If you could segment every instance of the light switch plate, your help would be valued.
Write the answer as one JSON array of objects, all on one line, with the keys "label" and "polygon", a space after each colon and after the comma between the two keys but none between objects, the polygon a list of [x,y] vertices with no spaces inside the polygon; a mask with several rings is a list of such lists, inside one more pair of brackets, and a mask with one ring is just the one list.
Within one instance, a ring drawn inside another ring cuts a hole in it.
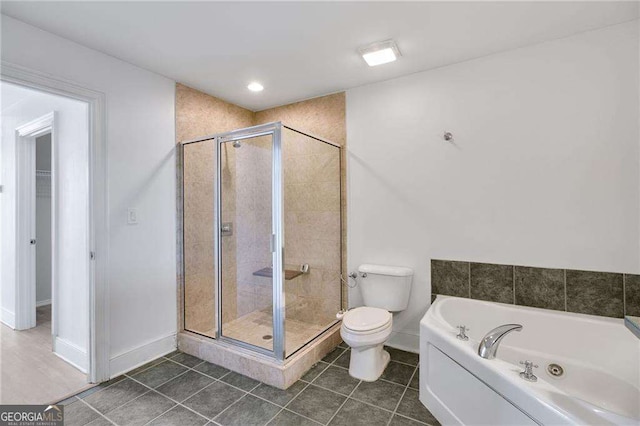
[{"label": "light switch plate", "polygon": [[138,224],[138,213],[136,208],[128,208],[127,211],[127,224],[131,225],[136,224]]}]

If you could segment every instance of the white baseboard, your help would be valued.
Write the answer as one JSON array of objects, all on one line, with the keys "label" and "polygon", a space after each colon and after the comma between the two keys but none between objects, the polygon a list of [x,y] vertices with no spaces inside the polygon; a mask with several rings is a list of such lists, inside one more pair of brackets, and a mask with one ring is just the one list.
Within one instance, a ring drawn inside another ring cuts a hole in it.
[{"label": "white baseboard", "polygon": [[52,303],[51,299],[46,300],[38,301],[36,303],[36,307],[39,307],[49,305]]},{"label": "white baseboard", "polygon": [[75,367],[76,368],[86,374],[87,372],[87,363],[88,359],[86,350],[65,339],[55,336],[53,344],[54,353],[59,357]]},{"label": "white baseboard", "polygon": [[176,338],[176,334],[174,333],[150,342],[115,356],[110,359],[109,376],[113,378],[140,366],[152,360],[172,352],[176,350],[177,346]]},{"label": "white baseboard", "polygon": [[5,308],[1,308],[0,311],[0,321],[9,327],[13,329],[15,329],[15,313],[10,311]]}]

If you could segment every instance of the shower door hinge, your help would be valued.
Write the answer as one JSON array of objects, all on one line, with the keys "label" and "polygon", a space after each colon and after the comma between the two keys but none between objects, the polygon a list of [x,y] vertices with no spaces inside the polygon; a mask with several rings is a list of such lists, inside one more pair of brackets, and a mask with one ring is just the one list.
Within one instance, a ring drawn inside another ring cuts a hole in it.
[{"label": "shower door hinge", "polygon": [[95,253],[94,251],[90,251],[90,260],[95,260]]},{"label": "shower door hinge", "polygon": [[271,234],[270,241],[270,250],[272,253],[275,252],[275,242],[276,236],[275,234]]}]

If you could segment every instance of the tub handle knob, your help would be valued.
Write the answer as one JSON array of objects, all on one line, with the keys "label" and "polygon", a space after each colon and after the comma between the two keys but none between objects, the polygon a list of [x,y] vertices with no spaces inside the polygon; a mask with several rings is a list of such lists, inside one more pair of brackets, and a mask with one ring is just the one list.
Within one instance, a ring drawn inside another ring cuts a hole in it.
[{"label": "tub handle knob", "polygon": [[466,341],[470,339],[468,337],[466,334],[467,331],[470,331],[470,329],[463,325],[460,325],[456,327],[459,329],[459,333],[455,336],[460,340]]},{"label": "tub handle knob", "polygon": [[533,374],[533,368],[538,368],[538,365],[536,365],[531,361],[528,360],[524,361],[520,361],[520,365],[524,365],[524,371],[519,374],[522,379],[532,382],[536,382],[537,381],[537,377]]}]

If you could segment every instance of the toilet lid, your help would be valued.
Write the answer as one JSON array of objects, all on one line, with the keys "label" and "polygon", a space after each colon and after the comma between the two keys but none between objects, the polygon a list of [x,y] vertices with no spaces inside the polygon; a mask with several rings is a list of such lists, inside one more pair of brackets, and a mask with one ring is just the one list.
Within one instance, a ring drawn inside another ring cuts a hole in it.
[{"label": "toilet lid", "polygon": [[346,312],[343,318],[343,325],[350,330],[359,331],[365,331],[379,328],[390,322],[392,318],[392,314],[383,309],[371,307],[360,307],[353,309]]}]

